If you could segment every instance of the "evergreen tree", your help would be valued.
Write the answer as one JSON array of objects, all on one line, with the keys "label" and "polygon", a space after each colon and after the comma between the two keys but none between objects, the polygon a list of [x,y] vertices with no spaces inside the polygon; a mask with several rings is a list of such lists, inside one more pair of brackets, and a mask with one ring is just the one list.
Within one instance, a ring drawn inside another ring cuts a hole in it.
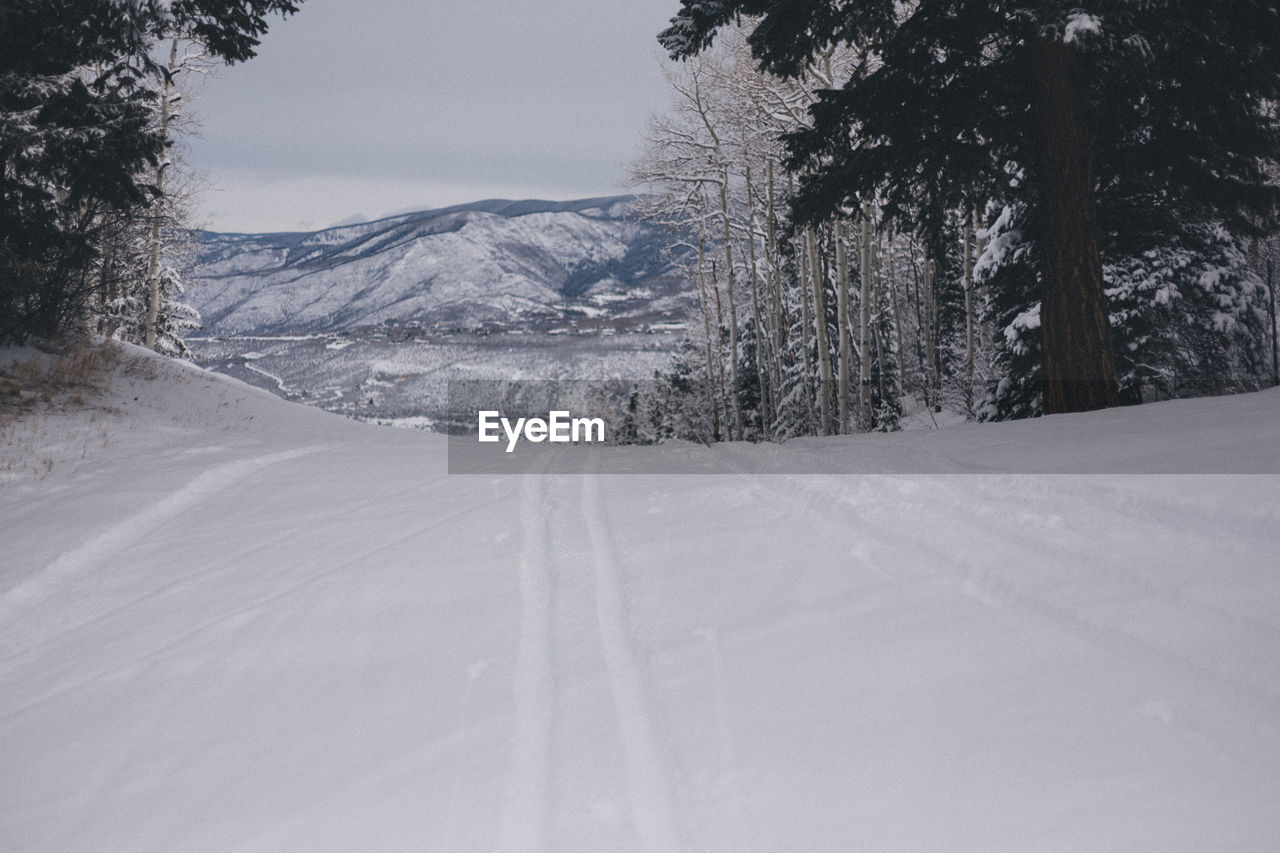
[{"label": "evergreen tree", "polygon": [[[1110,321],[1115,338],[1119,399],[1132,403],[1154,398],[1221,393],[1257,389],[1267,377],[1269,290],[1251,264],[1243,241],[1219,222],[1189,220],[1180,208],[1149,209],[1119,196],[1109,207],[1134,210],[1132,220],[1113,220],[1101,234]],[[989,230],[989,242],[976,272],[993,293],[986,320],[997,330],[996,380],[980,413],[983,419],[993,420],[1034,416],[1044,412],[1041,382],[1040,298],[1035,282],[1037,244],[1032,240],[1034,209],[1017,205],[1005,208]],[[1146,192],[1133,180],[1116,180],[1103,196]]]},{"label": "evergreen tree", "polygon": [[135,181],[140,166],[157,161],[162,141],[147,129],[152,92],[145,86],[147,33],[144,22],[109,4],[90,0],[30,1],[0,7],[0,338],[54,334],[69,320],[92,287],[90,270],[104,213],[146,203],[147,191]]},{"label": "evergreen tree", "polygon": [[270,13],[296,13],[301,0],[22,0],[0,6],[0,340],[53,335],[75,323],[101,279],[94,273],[121,219],[148,205],[158,193],[154,177],[165,147],[164,129],[153,122],[153,108],[165,73],[150,56],[157,39],[172,33],[188,34],[204,43],[212,55],[231,63],[252,57]]},{"label": "evergreen tree", "polygon": [[761,16],[750,37],[753,53],[767,69],[794,76],[831,44],[855,44],[865,59],[840,89],[825,90],[812,110],[813,124],[791,135],[792,166],[805,171],[794,211],[799,222],[818,220],[857,198],[880,192],[887,216],[919,222],[994,197],[1022,207],[1038,280],[1041,396],[1045,411],[1072,411],[1111,405],[1118,400],[1112,338],[1104,289],[1103,234],[1111,231],[1132,255],[1157,248],[1170,230],[1130,228],[1121,199],[1137,202],[1138,194],[1110,192],[1115,181],[1142,183],[1161,206],[1178,205],[1192,222],[1222,222],[1234,233],[1249,234],[1274,213],[1277,191],[1265,181],[1264,165],[1276,159],[1280,138],[1265,105],[1280,94],[1280,17],[1274,0],[1221,3],[1097,0],[1084,9],[1075,3],[927,0],[905,5],[890,0],[682,0],[682,8],[660,39],[674,57],[689,57],[709,45],[719,28],[741,14]]}]

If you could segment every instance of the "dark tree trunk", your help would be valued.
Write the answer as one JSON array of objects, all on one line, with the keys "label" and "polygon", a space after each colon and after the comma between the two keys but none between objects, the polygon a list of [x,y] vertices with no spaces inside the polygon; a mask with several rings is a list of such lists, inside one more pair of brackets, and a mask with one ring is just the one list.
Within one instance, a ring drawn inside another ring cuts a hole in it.
[{"label": "dark tree trunk", "polygon": [[1061,42],[1037,37],[1029,47],[1033,95],[1033,119],[1045,208],[1045,229],[1041,245],[1044,260],[1041,315],[1044,355],[1044,407],[1047,414],[1093,410],[1118,405],[1114,362],[1100,256],[1091,142],[1082,92],[1072,48]]},{"label": "dark tree trunk", "polygon": [[1277,334],[1277,302],[1275,290],[1273,244],[1269,239],[1267,246],[1268,255],[1267,260],[1267,284],[1269,296],[1272,365],[1274,385],[1280,385],[1280,338]]}]

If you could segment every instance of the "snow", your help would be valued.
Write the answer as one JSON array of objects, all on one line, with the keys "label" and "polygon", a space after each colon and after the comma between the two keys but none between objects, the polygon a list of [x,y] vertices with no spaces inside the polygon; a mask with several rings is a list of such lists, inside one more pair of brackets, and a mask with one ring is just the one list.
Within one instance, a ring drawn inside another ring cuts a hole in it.
[{"label": "snow", "polygon": [[1098,36],[1102,33],[1102,23],[1099,17],[1082,11],[1074,11],[1068,17],[1064,29],[1063,41],[1069,44],[1081,40],[1082,36],[1086,38]]},{"label": "snow", "polygon": [[[658,255],[653,229],[625,217],[626,201],[614,199],[607,212],[580,202],[511,202],[490,211],[495,203],[478,202],[475,208],[425,212],[311,234],[204,234],[200,280],[188,295],[211,333],[223,335],[280,331],[351,329],[397,319],[464,321],[471,326],[494,320],[515,323],[559,314],[567,306],[589,313],[606,304],[598,299],[617,293],[618,301],[638,304],[616,306],[621,313],[663,310],[663,296],[687,307],[694,297],[683,278],[672,274],[671,262],[654,263],[653,274],[638,271],[635,257]],[[563,292],[572,279],[575,293]]]},{"label": "snow", "polygon": [[[849,851],[1274,851],[1280,843],[1280,451],[1280,392],[904,434],[678,449],[718,475],[448,476],[443,437],[357,424],[186,365],[156,363],[132,349],[107,389],[78,407],[47,407],[0,424],[0,756],[0,839],[13,851]],[[595,450],[597,467],[624,450],[661,455],[669,448]]]},{"label": "snow", "polygon": [[1033,307],[1018,314],[1005,330],[1006,343],[1010,346],[1017,346],[1020,334],[1040,328],[1041,322],[1041,305],[1037,302]]},{"label": "snow", "polygon": [[425,430],[434,429],[437,423],[435,418],[423,416],[404,416],[406,417],[382,418],[373,418],[368,421],[383,426],[389,426],[402,429],[421,429]]},{"label": "snow", "polygon": [[974,266],[974,276],[980,281],[990,278],[998,268],[1005,264],[1011,253],[1016,253],[1023,244],[1023,235],[1021,230],[1012,227],[1015,215],[1013,208],[1005,205],[994,223],[988,228],[980,231],[979,237],[986,245]]}]

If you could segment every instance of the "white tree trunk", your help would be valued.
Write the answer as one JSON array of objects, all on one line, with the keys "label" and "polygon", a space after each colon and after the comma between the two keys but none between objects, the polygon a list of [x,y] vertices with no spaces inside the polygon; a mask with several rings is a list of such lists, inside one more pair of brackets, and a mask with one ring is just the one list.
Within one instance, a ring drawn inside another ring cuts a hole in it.
[{"label": "white tree trunk", "polygon": [[808,228],[807,235],[814,302],[814,322],[820,380],[819,407],[822,435],[833,435],[832,400],[832,386],[833,382],[830,345],[827,327],[825,291],[816,235],[813,229]]},{"label": "white tree trunk", "polygon": [[966,411],[973,415],[973,396],[975,365],[975,327],[973,289],[973,279],[976,211],[973,217],[967,217],[963,231],[963,280],[965,319],[965,339],[964,392]]},{"label": "white tree trunk", "polygon": [[719,440],[720,436],[719,398],[717,376],[713,354],[713,341],[710,299],[707,290],[705,267],[705,240],[700,223],[697,248],[697,271],[700,302],[704,324],[705,346],[709,400],[711,406],[713,439]]},{"label": "white tree trunk", "polygon": [[927,385],[926,401],[932,413],[941,412],[941,397],[938,342],[938,304],[937,299],[936,264],[933,258],[926,252],[925,260],[924,281],[925,342],[927,363],[926,367]]},{"label": "white tree trunk", "polygon": [[728,171],[726,167],[722,172],[722,180],[719,188],[720,206],[723,229],[727,284],[726,295],[728,303],[730,340],[729,371],[730,401],[732,416],[733,439],[743,441],[743,422],[739,394],[738,375],[738,365],[739,333],[736,308],[735,276],[732,252],[732,232],[728,198]]},{"label": "white tree trunk", "polygon": [[859,410],[862,429],[866,430],[872,427],[874,419],[871,395],[871,353],[872,349],[869,332],[871,308],[873,267],[873,227],[870,203],[865,203],[863,209],[860,232],[860,286],[859,342],[860,352],[859,379]]},{"label": "white tree trunk", "polygon": [[767,206],[768,223],[767,236],[767,249],[769,260],[772,289],[771,290],[774,340],[772,365],[774,386],[779,391],[775,397],[780,397],[784,375],[782,355],[786,347],[786,339],[788,333],[783,294],[781,248],[779,244],[775,203],[774,170],[772,160],[768,163]]},{"label": "white tree trunk", "polygon": [[[157,349],[159,306],[161,298],[160,277],[160,262],[163,215],[157,200],[154,206],[148,274],[148,305],[144,343],[147,348]],[[178,66],[178,38],[174,37],[171,42],[170,55],[161,95],[161,131],[164,142],[157,171],[155,187],[158,198],[163,198],[165,190],[165,177],[168,166],[170,121],[171,113],[170,109],[173,78]]]},{"label": "white tree trunk", "polygon": [[849,311],[849,291],[851,285],[846,244],[847,230],[843,221],[836,221],[835,230],[837,273],[837,329],[839,349],[837,373],[838,433],[845,434],[850,431],[852,420],[850,395],[851,377],[852,347]]},{"label": "white tree trunk", "polygon": [[771,401],[773,386],[768,368],[768,352],[771,342],[766,330],[759,290],[759,279],[756,248],[755,213],[755,203],[750,164],[745,169],[747,209],[747,226],[748,258],[753,317],[756,343],[754,351],[754,361],[760,393],[760,425],[762,430],[767,432],[773,420],[773,407]]}]

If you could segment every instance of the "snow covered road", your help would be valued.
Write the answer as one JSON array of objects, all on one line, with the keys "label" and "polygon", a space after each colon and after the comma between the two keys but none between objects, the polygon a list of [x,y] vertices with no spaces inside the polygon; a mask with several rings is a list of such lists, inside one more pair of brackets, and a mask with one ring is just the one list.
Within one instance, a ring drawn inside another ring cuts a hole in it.
[{"label": "snow covered road", "polygon": [[[60,450],[48,475],[17,478],[0,490],[0,848],[18,851],[1073,851],[1276,851],[1280,835],[1280,476],[1269,474],[1020,475],[1104,446],[1116,465],[1140,459],[1153,470],[1234,470],[1231,460],[1275,460],[1280,394],[1160,407],[913,437],[868,436],[767,447],[732,445],[702,451],[738,473],[682,476],[448,476],[439,437],[359,426],[193,370],[120,382],[109,442],[88,454]],[[766,470],[845,471],[860,460],[916,466],[922,448],[964,474],[761,474]],[[88,416],[51,414],[41,426],[49,447],[69,447]],[[1163,436],[1139,452],[1116,434]]]}]

